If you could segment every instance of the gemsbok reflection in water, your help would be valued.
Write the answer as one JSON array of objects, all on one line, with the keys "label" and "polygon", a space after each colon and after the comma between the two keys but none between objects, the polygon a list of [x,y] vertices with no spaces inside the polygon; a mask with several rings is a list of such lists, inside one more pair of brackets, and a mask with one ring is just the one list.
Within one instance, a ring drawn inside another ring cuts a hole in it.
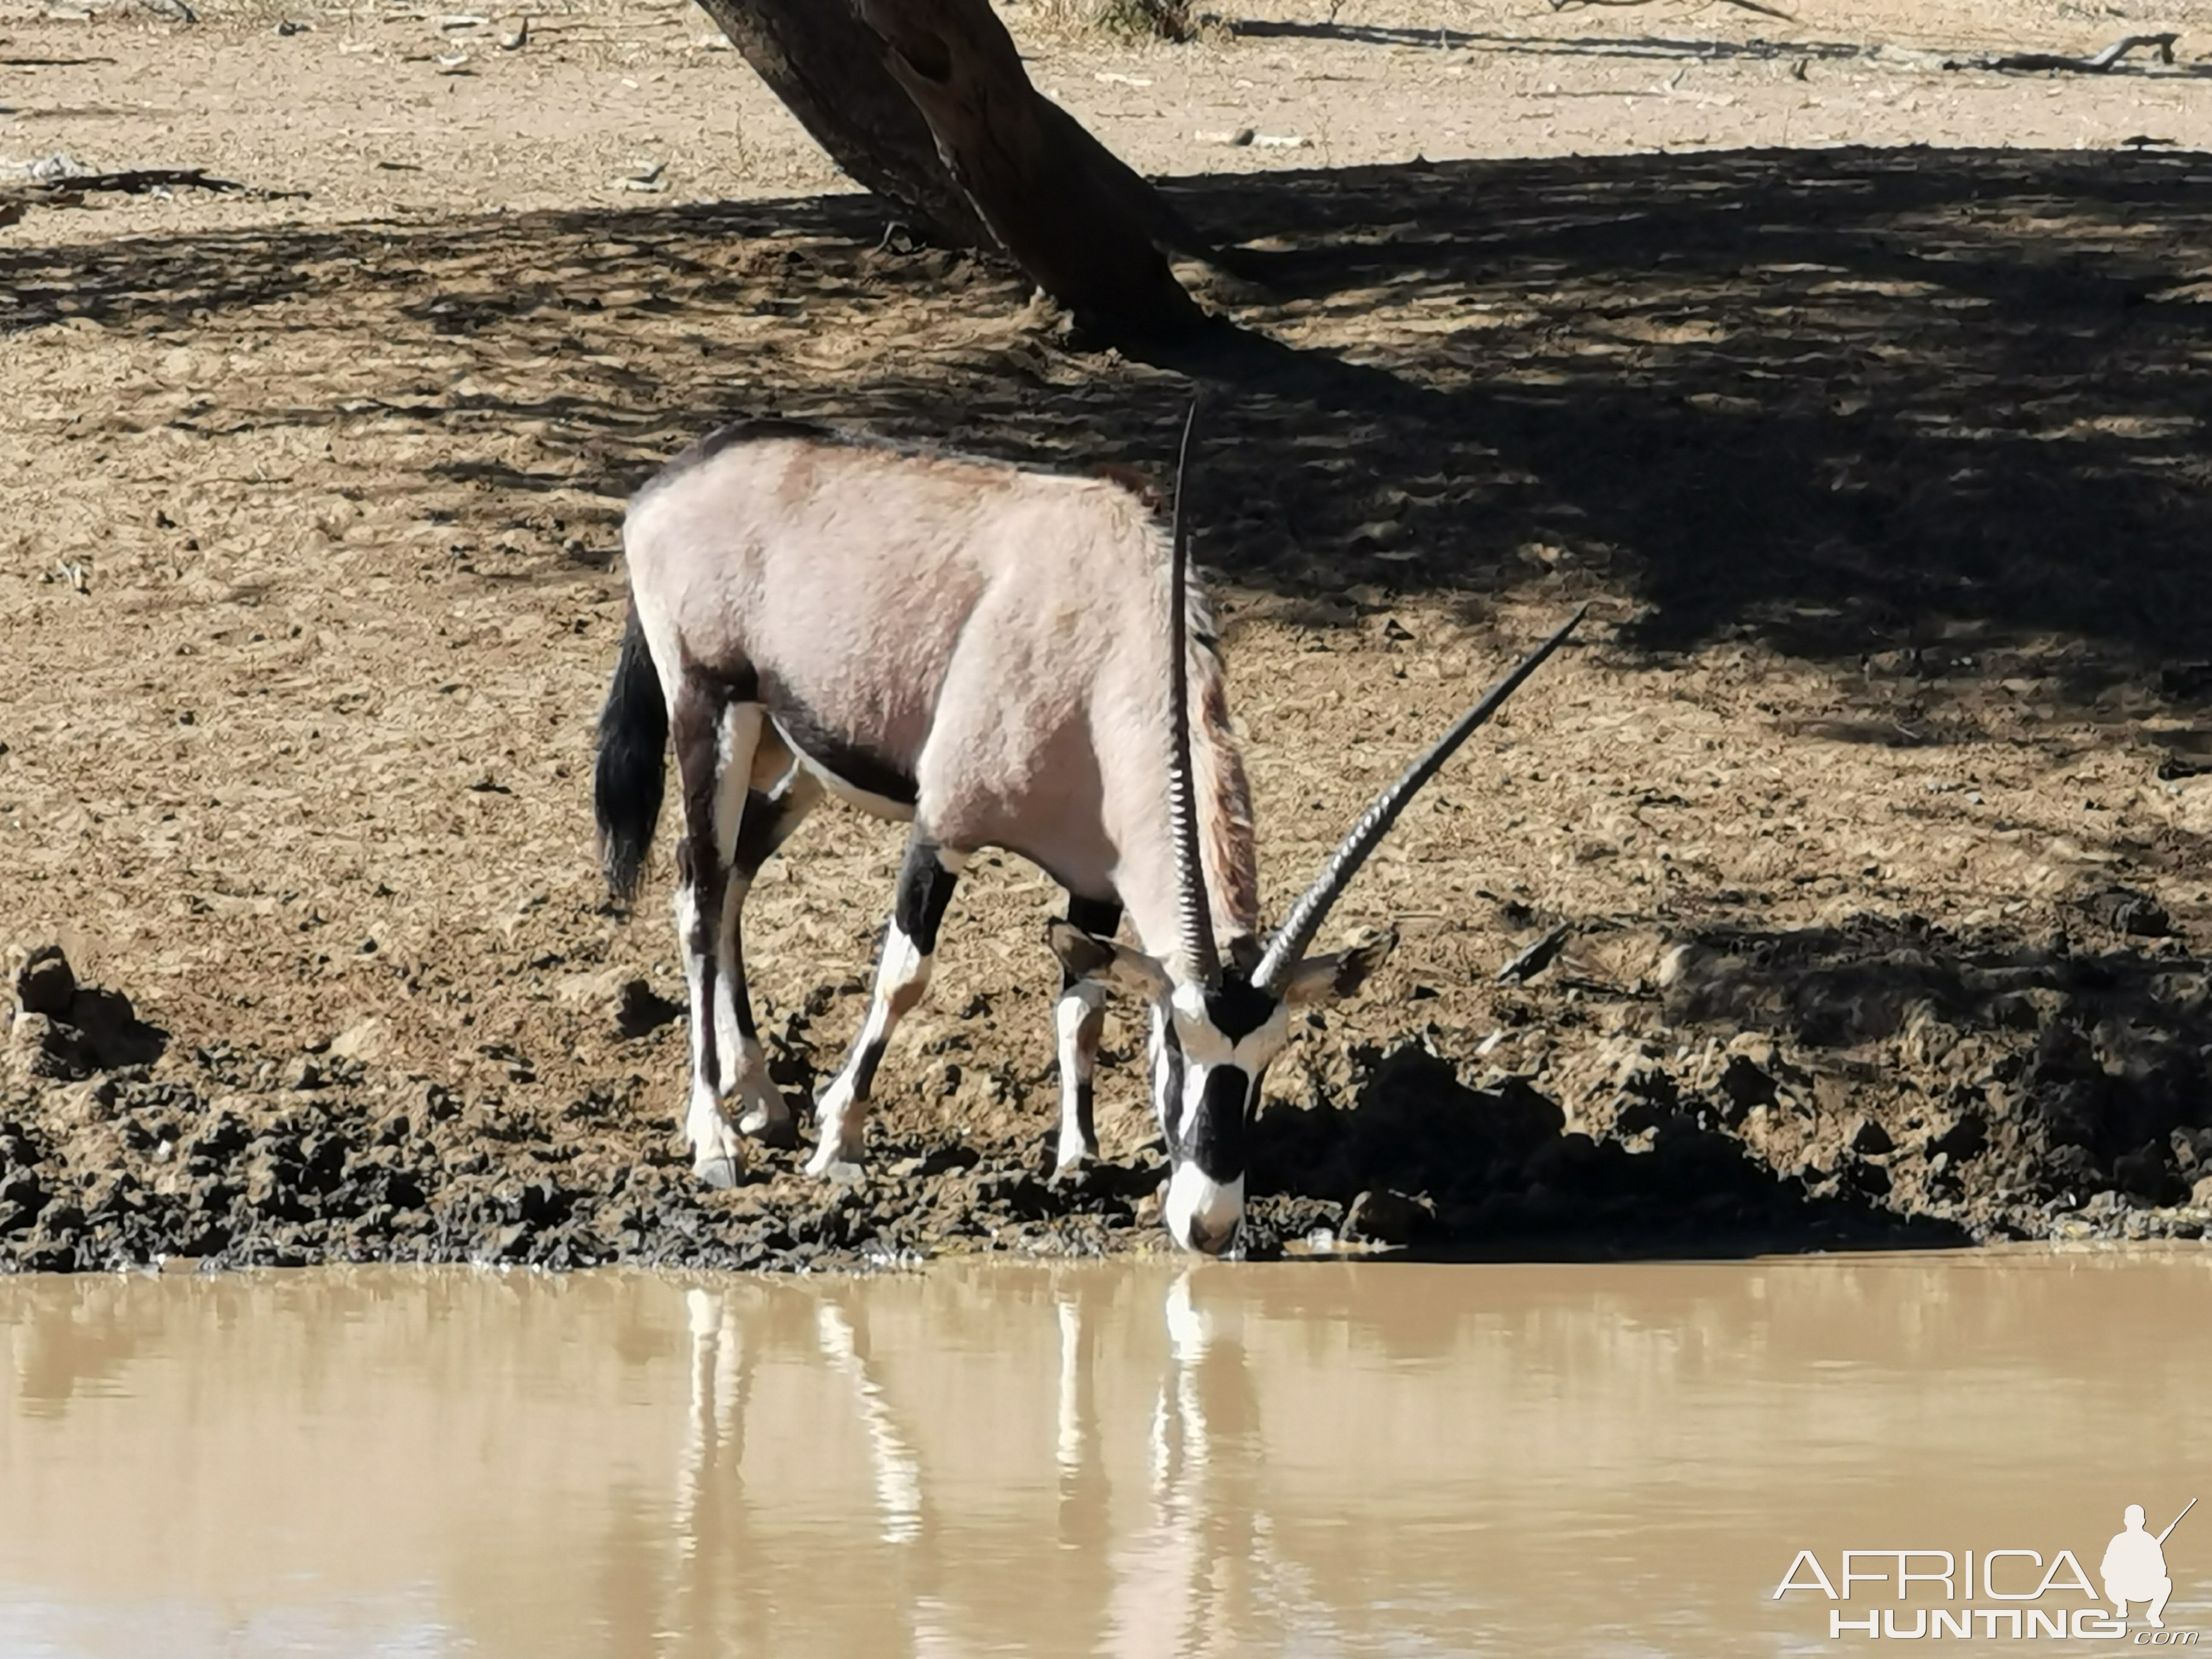
[{"label": "gemsbok reflection in water", "polygon": [[[1012,1574],[1058,1611],[1068,1632],[1097,1632],[1096,1652],[1135,1659],[1212,1651],[1237,1632],[1241,1611],[1261,1601],[1294,1617],[1300,1631],[1326,1634],[1335,1626],[1323,1601],[1274,1547],[1257,1390],[1249,1372],[1237,1299],[1209,1308],[1192,1269],[1165,1280],[1076,1272],[1056,1277],[1049,1292],[1058,1340],[1052,1460],[1058,1499],[1054,1532],[1025,1540],[1036,1571]],[[907,1628],[889,1638],[901,1651],[947,1655],[971,1650],[945,1627],[954,1592],[940,1569],[963,1553],[953,1527],[937,1525],[924,1457],[907,1423],[949,1420],[935,1377],[921,1378],[922,1397],[905,1402],[869,1343],[866,1295],[842,1297],[836,1288],[746,1285],[686,1291],[691,1345],[690,1435],[678,1481],[677,1530],[688,1540],[696,1592],[684,1598],[695,1636],[719,1622],[710,1607],[731,1581],[746,1579],[746,1539],[758,1522],[746,1510],[742,1472],[762,1330],[798,1346],[811,1336],[817,1395],[807,1434],[819,1446],[858,1450],[874,1497],[875,1556],[883,1575],[905,1580]],[[1134,1298],[1154,1303],[1148,1316],[1166,1343],[1151,1403],[1142,1518],[1125,1512],[1117,1528],[1100,1397],[1101,1370],[1127,1375],[1127,1336],[1146,1316]],[[987,1419],[975,1431],[1033,1481],[1044,1448],[1005,1446],[998,1426]],[[852,1573],[856,1553],[849,1517],[836,1550],[841,1575]],[[794,1585],[780,1585],[779,1621],[788,1621]],[[763,1320],[761,1299],[781,1310]]]}]

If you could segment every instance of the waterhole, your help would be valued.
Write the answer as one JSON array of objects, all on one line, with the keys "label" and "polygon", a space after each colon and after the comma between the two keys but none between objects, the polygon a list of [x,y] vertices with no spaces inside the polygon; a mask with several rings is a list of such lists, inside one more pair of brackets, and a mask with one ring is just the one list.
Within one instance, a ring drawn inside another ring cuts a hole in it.
[{"label": "waterhole", "polygon": [[2124,1635],[2100,1634],[2094,1579],[2131,1503],[2156,1534],[2212,1479],[2212,1254],[2001,1252],[1679,1265],[975,1264],[863,1278],[762,1279],[398,1270],[0,1279],[0,1656],[465,1656],[1754,1654],[1837,1650],[1924,1631],[1942,1651],[2118,1651],[2212,1638],[2212,1504],[2185,1516],[2162,1544],[2172,1588],[2160,1632],[2132,1604]]}]

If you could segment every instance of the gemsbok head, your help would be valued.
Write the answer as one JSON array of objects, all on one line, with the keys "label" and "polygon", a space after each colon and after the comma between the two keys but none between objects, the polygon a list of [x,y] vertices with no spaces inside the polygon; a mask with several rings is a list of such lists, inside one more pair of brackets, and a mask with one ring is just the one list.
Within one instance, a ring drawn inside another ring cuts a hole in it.
[{"label": "gemsbok head", "polygon": [[[1247,785],[1206,609],[1190,583],[1182,495],[1191,428],[1185,422],[1171,530],[1125,484],[884,444],[780,420],[726,428],[678,458],[632,501],[624,529],[633,608],[600,726],[594,792],[607,875],[618,896],[635,894],[659,810],[665,750],[672,736],[684,812],[675,906],[690,995],[692,1076],[686,1126],[698,1175],[720,1185],[738,1178],[739,1133],[790,1133],[792,1109],[769,1079],[744,984],[739,921],[744,896],[762,865],[825,793],[912,825],[868,1011],[848,1060],[817,1102],[816,1175],[860,1158],[871,1084],[894,1025],[921,999],[957,873],[977,849],[995,846],[1035,862],[1068,892],[1067,913],[1049,932],[1063,973],[1054,1017],[1060,1075],[1060,1167],[1097,1157],[1091,1079],[1108,990],[1139,997],[1150,1009],[1152,1097],[1170,1159],[1163,1217],[1179,1245],[1218,1254],[1235,1241],[1243,1209],[1247,1129],[1266,1067],[1287,1042],[1290,1009],[1352,994],[1389,955],[1394,935],[1327,955],[1309,952],[1330,909],[1420,787],[1565,638],[1580,612],[1536,647],[1371,805],[1276,930],[1262,936]],[[1125,914],[1138,943],[1115,940]]]}]

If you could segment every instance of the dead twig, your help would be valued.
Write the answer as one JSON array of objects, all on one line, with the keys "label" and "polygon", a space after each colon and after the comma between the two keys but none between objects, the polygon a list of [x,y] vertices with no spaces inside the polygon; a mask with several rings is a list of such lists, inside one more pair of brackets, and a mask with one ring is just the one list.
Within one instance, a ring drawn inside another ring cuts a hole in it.
[{"label": "dead twig", "polygon": [[1947,69],[1963,67],[2008,72],[2059,71],[2098,74],[2107,73],[2131,52],[2141,48],[2154,48],[2161,63],[2171,65],[2175,62],[2174,45],[2179,34],[2176,31],[2125,36],[2088,58],[2075,58],[2053,53],[2032,52],[1944,64]]},{"label": "dead twig", "polygon": [[1562,924],[1553,927],[1505,963],[1496,975],[1496,982],[1501,985],[1524,983],[1547,967],[1558,955],[1571,931],[1567,925]]}]

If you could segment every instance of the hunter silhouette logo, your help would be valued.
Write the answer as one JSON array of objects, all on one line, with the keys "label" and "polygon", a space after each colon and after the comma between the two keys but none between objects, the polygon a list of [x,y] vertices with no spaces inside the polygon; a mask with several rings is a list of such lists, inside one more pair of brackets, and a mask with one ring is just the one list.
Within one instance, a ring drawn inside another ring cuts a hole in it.
[{"label": "hunter silhouette logo", "polygon": [[2166,1629],[2163,1615],[2175,1588],[2163,1547],[2197,1502],[2192,1497],[2161,1532],[2149,1532],[2143,1504],[2125,1505],[2122,1531],[2111,1536],[2097,1568],[2103,1594],[2072,1548],[2002,1547],[1965,1550],[1861,1548],[1842,1550],[1832,1574],[1815,1550],[1800,1549],[1772,1594],[1778,1601],[1795,1593],[1809,1593],[1828,1601],[1828,1635],[1832,1641],[1853,1633],[1877,1638],[2128,1638],[2130,1607],[2142,1608],[2142,1622],[2130,1639],[2137,1646],[2196,1645],[2200,1632]]},{"label": "hunter silhouette logo", "polygon": [[2112,1538],[2100,1567],[2106,1595],[2120,1620],[2126,1620],[2129,1603],[2138,1601],[2148,1602],[2145,1616],[2149,1627],[2164,1629],[2162,1613],[2173,1588],[2162,1553],[2164,1542],[2197,1501],[2193,1497],[2166,1529],[2153,1537],[2145,1529],[2145,1510],[2141,1504],[2129,1504],[2124,1513],[2124,1530]]}]

